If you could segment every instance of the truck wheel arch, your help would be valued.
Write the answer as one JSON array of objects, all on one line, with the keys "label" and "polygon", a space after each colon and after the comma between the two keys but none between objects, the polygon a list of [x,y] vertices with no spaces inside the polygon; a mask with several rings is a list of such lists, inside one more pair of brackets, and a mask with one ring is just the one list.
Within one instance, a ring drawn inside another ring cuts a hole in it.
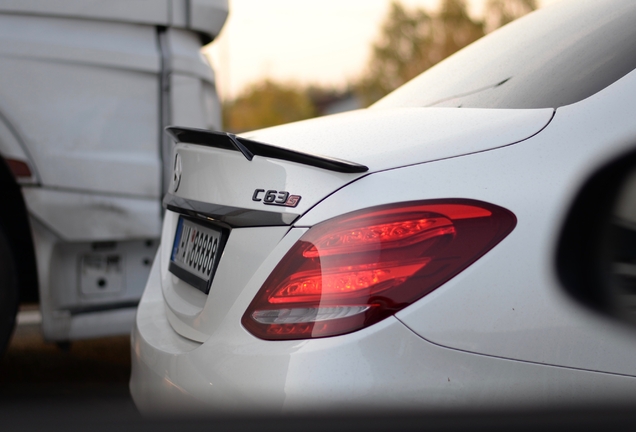
[{"label": "truck wheel arch", "polygon": [[0,156],[0,228],[5,234],[15,265],[20,302],[37,302],[39,298],[36,260],[29,218],[20,187],[15,180],[3,157]]}]

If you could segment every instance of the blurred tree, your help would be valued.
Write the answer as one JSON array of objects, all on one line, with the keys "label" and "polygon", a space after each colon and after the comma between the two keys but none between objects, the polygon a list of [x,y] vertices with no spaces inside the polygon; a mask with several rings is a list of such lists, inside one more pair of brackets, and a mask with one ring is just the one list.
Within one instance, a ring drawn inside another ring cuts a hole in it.
[{"label": "blurred tree", "polygon": [[468,14],[464,0],[443,0],[439,12],[434,14],[418,8],[409,10],[395,0],[391,4],[389,13],[382,27],[379,39],[372,47],[372,54],[367,69],[367,73],[361,80],[357,88],[361,98],[367,105],[374,102],[388,93],[466,45],[484,35],[482,22],[472,20]]},{"label": "blurred tree", "polygon": [[494,30],[538,8],[537,0],[488,0],[486,4],[484,14],[486,31],[489,32]]},{"label": "blurred tree", "polygon": [[367,72],[358,84],[357,89],[363,101],[367,105],[377,100],[423,70],[436,62],[428,57],[434,41],[433,27],[431,15],[423,9],[408,10],[397,1],[391,3],[389,13],[382,26],[379,41],[372,45],[372,55],[367,67]]},{"label": "blurred tree", "polygon": [[440,12],[434,21],[435,26],[439,29],[440,34],[437,38],[436,42],[438,53],[434,59],[436,63],[440,61],[485,35],[484,34],[483,23],[472,19],[469,15],[464,0],[443,0]]},{"label": "blurred tree", "polygon": [[310,118],[316,116],[316,111],[311,99],[305,90],[293,84],[278,83],[268,79],[250,87],[235,99],[223,104],[224,129],[233,132],[239,132],[267,127]]},{"label": "blurred tree", "polygon": [[360,101],[355,93],[352,85],[348,85],[343,88],[339,88],[310,85],[306,91],[316,110],[316,115],[321,116],[361,108]]},{"label": "blurred tree", "polygon": [[275,82],[267,79],[247,89],[240,96],[223,104],[224,128],[235,133],[309,118],[323,114],[335,103],[351,98],[356,98],[365,106],[369,105],[438,62],[484,35],[485,30],[491,31],[537,8],[537,0],[486,0],[483,20],[472,19],[467,11],[466,0],[440,0],[440,6],[437,12],[429,12],[423,9],[408,9],[395,0],[390,5],[389,12],[382,26],[379,38],[373,45],[371,58],[367,66],[367,71],[353,87],[356,95],[352,96],[350,87],[343,91],[313,86],[302,88],[295,85]]},{"label": "blurred tree", "polygon": [[401,85],[450,55],[483,36],[486,28],[493,29],[505,24],[537,8],[536,0],[488,0],[485,6],[484,21],[472,19],[468,13],[465,0],[441,0],[439,12],[429,13],[423,9],[407,9],[397,1],[393,1],[377,42],[372,46],[372,54],[365,73],[356,89],[365,106],[371,104]]}]

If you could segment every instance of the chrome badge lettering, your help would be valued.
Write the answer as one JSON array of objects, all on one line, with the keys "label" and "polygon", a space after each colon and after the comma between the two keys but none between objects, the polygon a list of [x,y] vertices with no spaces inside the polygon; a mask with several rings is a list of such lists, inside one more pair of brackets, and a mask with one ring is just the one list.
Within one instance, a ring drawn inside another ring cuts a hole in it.
[{"label": "chrome badge lettering", "polygon": [[300,195],[292,195],[286,191],[267,190],[261,189],[256,189],[252,196],[252,200],[258,202],[263,202],[263,204],[290,207],[296,207],[300,201],[301,197]]}]

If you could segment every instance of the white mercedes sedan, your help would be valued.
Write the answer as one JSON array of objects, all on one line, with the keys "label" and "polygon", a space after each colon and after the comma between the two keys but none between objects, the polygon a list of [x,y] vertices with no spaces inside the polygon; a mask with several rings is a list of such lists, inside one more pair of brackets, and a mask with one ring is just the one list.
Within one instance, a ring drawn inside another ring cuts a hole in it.
[{"label": "white mercedes sedan", "polygon": [[137,313],[132,342],[131,394],[141,412],[285,413],[494,408],[547,407],[586,403],[614,403],[636,400],[636,342],[630,334],[575,304],[561,290],[555,266],[556,245],[566,215],[579,189],[594,171],[636,147],[636,2],[632,0],[569,0],[541,9],[491,34],[425,72],[367,109],[237,135],[177,127],[167,129],[174,140],[174,180],[163,202],[166,209],[161,245]]}]

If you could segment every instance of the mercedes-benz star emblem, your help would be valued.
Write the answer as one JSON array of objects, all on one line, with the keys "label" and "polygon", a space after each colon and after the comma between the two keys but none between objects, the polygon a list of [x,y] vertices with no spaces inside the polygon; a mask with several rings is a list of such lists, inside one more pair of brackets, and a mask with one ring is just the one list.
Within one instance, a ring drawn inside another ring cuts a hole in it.
[{"label": "mercedes-benz star emblem", "polygon": [[177,153],[175,157],[174,167],[173,182],[173,193],[177,191],[179,187],[182,175],[182,167],[181,158],[179,153]]}]

